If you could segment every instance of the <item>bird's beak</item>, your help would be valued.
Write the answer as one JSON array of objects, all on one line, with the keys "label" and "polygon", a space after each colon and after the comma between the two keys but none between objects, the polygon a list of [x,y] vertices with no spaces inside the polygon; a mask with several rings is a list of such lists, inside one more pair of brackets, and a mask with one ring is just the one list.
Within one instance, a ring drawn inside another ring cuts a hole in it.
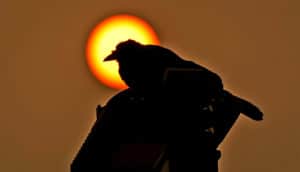
[{"label": "bird's beak", "polygon": [[117,60],[118,59],[118,55],[116,51],[113,51],[112,53],[105,58],[104,57],[104,61],[108,61]]},{"label": "bird's beak", "polygon": [[104,62],[109,61],[116,60],[117,58],[118,57],[114,54],[111,54],[109,55],[103,60]]}]

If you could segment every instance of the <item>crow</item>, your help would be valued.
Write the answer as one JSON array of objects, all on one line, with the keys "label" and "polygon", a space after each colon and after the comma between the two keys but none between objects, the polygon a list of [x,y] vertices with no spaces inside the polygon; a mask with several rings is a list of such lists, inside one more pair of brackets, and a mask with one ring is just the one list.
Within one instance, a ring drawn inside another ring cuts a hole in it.
[{"label": "crow", "polygon": [[229,100],[235,103],[237,110],[254,120],[263,120],[263,113],[253,104],[243,99],[232,94],[228,91],[224,89],[221,78],[215,73],[202,66],[191,61],[185,60],[169,49],[156,45],[144,45],[136,41],[130,39],[119,43],[114,51],[103,60],[106,61],[116,60],[119,65],[119,73],[122,79],[131,88],[145,93],[154,94],[157,92],[172,92],[168,95],[175,95],[185,101],[189,100],[193,101],[198,100],[203,103],[204,102],[211,101],[216,102],[216,100],[224,101],[224,97]]},{"label": "crow", "polygon": [[[128,118],[128,115],[136,114],[137,119],[133,118],[133,121],[139,121],[138,131],[160,131],[166,135],[157,138],[167,139],[167,145],[166,154],[162,159],[169,158],[169,167],[170,171],[210,171],[217,172],[217,162],[220,157],[220,153],[217,149],[237,119],[240,113],[242,113],[254,120],[262,120],[263,114],[255,105],[246,100],[232,94],[224,88],[222,81],[220,76],[206,68],[191,61],[185,60],[169,49],[156,45],[144,45],[133,40],[128,40],[118,44],[113,52],[104,59],[104,61],[116,60],[119,65],[119,73],[122,79],[130,88],[122,92],[129,93],[127,101],[122,103],[119,99],[114,99],[119,106],[110,107],[113,109],[117,109]],[[119,121],[127,125],[123,127],[122,131],[132,125],[124,119]],[[133,91],[134,97],[129,90]],[[181,144],[184,139],[185,143]]]}]

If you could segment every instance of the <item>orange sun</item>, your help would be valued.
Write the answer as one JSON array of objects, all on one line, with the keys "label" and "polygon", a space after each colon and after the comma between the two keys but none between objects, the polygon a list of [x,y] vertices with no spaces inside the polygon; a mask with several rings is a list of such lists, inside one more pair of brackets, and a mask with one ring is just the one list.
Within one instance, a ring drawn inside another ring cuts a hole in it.
[{"label": "orange sun", "polygon": [[124,89],[128,87],[121,79],[118,72],[118,65],[116,61],[103,62],[104,58],[110,54],[115,48],[118,43],[131,39],[135,40],[143,44],[159,44],[159,40],[154,30],[148,23],[141,19],[137,17],[123,14],[124,15],[116,15],[108,18],[96,25],[90,34],[87,42],[86,53],[87,62],[90,69],[94,76],[100,81],[104,84],[112,88],[119,89]]}]

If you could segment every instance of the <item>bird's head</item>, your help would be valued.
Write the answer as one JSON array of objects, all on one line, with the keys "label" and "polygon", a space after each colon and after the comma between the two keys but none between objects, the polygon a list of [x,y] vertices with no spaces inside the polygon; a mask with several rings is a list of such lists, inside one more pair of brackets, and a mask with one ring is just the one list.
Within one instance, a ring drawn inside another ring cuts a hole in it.
[{"label": "bird's head", "polygon": [[129,87],[134,88],[139,88],[144,87],[145,83],[144,79],[145,77],[145,72],[142,70],[146,67],[142,64],[144,60],[143,56],[143,52],[145,45],[143,45],[133,40],[128,40],[118,44],[113,52],[104,59],[104,61],[110,61],[115,60],[118,62],[119,66],[119,73],[122,79]]},{"label": "bird's head", "polygon": [[119,43],[116,47],[116,50],[115,50],[103,60],[105,61],[109,61],[116,60],[119,62],[123,61],[127,61],[129,59],[127,58],[132,58],[132,56],[136,56],[137,53],[142,49],[143,45],[133,40],[129,39],[129,40]]}]

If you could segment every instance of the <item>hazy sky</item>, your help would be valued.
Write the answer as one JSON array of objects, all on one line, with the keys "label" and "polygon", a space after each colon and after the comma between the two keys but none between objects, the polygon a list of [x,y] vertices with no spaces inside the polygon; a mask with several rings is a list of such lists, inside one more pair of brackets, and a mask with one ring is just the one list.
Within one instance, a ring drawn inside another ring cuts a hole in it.
[{"label": "hazy sky", "polygon": [[151,1],[131,0],[127,1],[75,0],[28,0],[24,1],[14,0],[1,0],[0,13],[1,27],[0,36],[1,78],[0,91],[1,95],[0,122],[0,172],[62,172],[69,171],[69,166],[95,120],[95,109],[97,104],[103,104],[118,91],[103,86],[91,75],[85,62],[84,50],[87,37],[91,28],[102,19],[116,13],[125,12],[146,18],[154,27],[160,38],[162,45],[172,49],[183,57],[195,60],[220,74],[223,79],[226,89],[259,105],[265,114],[265,120],[259,124],[243,117],[239,119],[221,147],[223,153],[220,163],[220,172],[268,172],[299,171],[300,147],[300,124],[299,93],[300,55],[299,44],[300,36],[300,1],[294,0],[229,0],[225,1],[177,0]]}]

